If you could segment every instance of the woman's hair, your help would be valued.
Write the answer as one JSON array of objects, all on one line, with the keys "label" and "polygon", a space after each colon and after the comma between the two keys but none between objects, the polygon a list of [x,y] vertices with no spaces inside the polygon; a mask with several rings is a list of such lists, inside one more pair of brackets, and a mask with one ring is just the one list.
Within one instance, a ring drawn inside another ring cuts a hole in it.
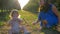
[{"label": "woman's hair", "polygon": [[13,9],[12,11],[11,9],[10,17],[12,17],[16,12],[18,15],[18,10],[17,9]]},{"label": "woman's hair", "polygon": [[44,0],[45,3],[44,6],[39,7],[43,9],[40,9],[40,11],[42,11],[47,12],[50,8],[49,0]]}]

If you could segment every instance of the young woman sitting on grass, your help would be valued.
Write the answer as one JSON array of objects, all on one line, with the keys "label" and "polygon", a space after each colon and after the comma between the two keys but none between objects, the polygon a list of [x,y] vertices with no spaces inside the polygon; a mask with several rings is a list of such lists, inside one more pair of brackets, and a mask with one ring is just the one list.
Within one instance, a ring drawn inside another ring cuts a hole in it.
[{"label": "young woman sitting on grass", "polygon": [[40,26],[40,31],[43,27],[50,28],[53,26],[58,25],[59,27],[60,23],[60,15],[55,5],[50,3],[49,0],[40,0],[40,12],[38,18],[39,19],[32,24],[35,24],[41,21]]}]

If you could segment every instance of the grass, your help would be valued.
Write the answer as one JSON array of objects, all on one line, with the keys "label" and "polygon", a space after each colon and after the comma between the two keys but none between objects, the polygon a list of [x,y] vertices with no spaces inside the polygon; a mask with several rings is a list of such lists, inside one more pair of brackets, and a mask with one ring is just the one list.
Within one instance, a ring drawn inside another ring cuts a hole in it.
[{"label": "grass", "polygon": [[18,12],[20,13],[22,19],[24,20],[25,24],[28,24],[30,26],[27,26],[27,29],[30,31],[35,31],[33,32],[31,33],[33,34],[37,34],[38,32],[36,29],[40,27],[39,24],[35,25],[32,25],[32,22],[36,21],[38,14],[37,13],[35,14],[28,11],[22,11],[24,10]]},{"label": "grass", "polygon": [[[41,32],[36,29],[40,27],[39,24],[39,23],[36,25],[32,25],[32,21],[33,23],[38,17],[37,18],[38,14],[39,13],[33,13],[28,11],[20,10],[19,11],[19,15],[20,13],[22,20],[23,18],[23,24],[25,25],[27,29],[28,30],[32,33],[30,34],[44,34],[44,32],[40,33]],[[8,28],[9,27],[4,26],[6,27],[1,28],[3,29],[0,28],[0,32],[3,31],[2,33],[6,32]],[[5,22],[4,21],[0,21],[0,24],[1,26],[4,25]],[[8,18],[8,14],[6,18],[8,21],[9,16]],[[27,24],[30,26],[26,26]],[[1,19],[0,18],[0,20],[1,20]]]},{"label": "grass", "polygon": [[[32,21],[33,23],[37,18],[38,14],[37,13],[35,14],[31,12],[22,10],[20,10],[19,13],[20,14],[22,19],[23,19],[23,24],[25,25],[27,29],[28,30],[32,33],[30,34],[39,34],[40,32],[36,29],[40,27],[39,24],[35,25],[32,25]],[[2,27],[4,28],[0,29],[0,33],[2,31],[4,31],[6,32],[8,27]],[[5,23],[4,19],[2,22],[0,20],[1,25],[5,25],[2,23]],[[8,18],[9,18],[7,14],[7,20],[8,22]],[[30,26],[26,26],[27,24]],[[4,33],[5,32],[3,32],[3,33]]]}]

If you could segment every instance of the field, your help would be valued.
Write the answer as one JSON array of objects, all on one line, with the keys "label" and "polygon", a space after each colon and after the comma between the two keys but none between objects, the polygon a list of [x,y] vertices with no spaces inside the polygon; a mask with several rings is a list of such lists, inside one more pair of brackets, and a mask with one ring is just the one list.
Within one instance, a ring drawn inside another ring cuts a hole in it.
[{"label": "field", "polygon": [[[32,25],[32,22],[36,21],[38,14],[39,13],[33,13],[28,11],[20,10],[19,13],[21,16],[20,18],[24,19],[23,20],[23,25],[26,26],[27,30],[31,32],[31,34],[37,34],[38,33],[39,34],[40,33],[37,29],[40,27],[39,24],[35,25]],[[0,23],[1,26],[0,27],[0,34],[7,34],[9,27],[7,25],[7,21],[9,20],[6,21],[0,21],[1,25]],[[8,19],[9,19],[9,17],[7,17]],[[4,18],[3,16],[2,18]],[[27,26],[27,24],[28,24],[28,25]]]},{"label": "field", "polygon": [[[23,21],[23,25],[26,26],[27,30],[30,32],[32,33],[30,34],[44,34],[44,32],[41,32],[38,30],[39,26],[40,28],[39,23],[35,25],[32,25],[32,22],[36,21],[36,20],[38,17],[37,18],[38,14],[39,13],[33,13],[28,11],[20,10],[19,11],[20,16],[21,15],[20,19],[21,17]],[[9,26],[8,27],[7,22],[10,18],[8,16],[10,15],[8,15],[7,14],[6,21],[1,21],[0,19],[0,34],[8,34]],[[8,14],[9,14],[9,13],[8,12]],[[3,17],[2,16],[2,18],[3,18]],[[50,34],[51,34],[51,33],[50,32]]]}]

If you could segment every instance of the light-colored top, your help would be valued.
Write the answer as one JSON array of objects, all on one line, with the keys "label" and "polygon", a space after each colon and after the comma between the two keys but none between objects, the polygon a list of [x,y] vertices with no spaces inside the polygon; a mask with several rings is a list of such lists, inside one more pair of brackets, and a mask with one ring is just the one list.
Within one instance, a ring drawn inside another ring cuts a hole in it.
[{"label": "light-colored top", "polygon": [[10,20],[9,23],[11,27],[12,32],[19,32],[20,28],[20,26],[19,28],[21,21],[22,23],[22,20],[18,18],[14,18]]}]

